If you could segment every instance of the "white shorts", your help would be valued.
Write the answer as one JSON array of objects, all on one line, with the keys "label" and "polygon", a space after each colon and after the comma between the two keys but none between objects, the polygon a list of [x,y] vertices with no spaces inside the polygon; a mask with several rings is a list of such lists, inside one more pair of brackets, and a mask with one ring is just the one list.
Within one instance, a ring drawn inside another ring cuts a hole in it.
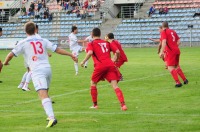
[{"label": "white shorts", "polygon": [[83,47],[81,46],[76,46],[76,47],[72,49],[72,54],[77,57],[78,57],[80,52],[82,51]]},{"label": "white shorts", "polygon": [[43,68],[39,69],[32,71],[32,75],[31,75],[34,86],[36,91],[41,90],[48,90],[49,86],[50,86],[51,78],[52,75],[51,68]]}]

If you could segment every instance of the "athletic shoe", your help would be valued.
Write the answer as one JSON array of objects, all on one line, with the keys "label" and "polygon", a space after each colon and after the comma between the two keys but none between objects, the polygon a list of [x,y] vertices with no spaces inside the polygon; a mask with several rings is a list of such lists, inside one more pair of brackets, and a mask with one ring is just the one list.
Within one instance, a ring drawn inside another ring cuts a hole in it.
[{"label": "athletic shoe", "polygon": [[46,128],[52,127],[57,124],[57,120],[55,119],[51,119],[50,121],[49,119],[48,126],[47,124]]},{"label": "athletic shoe", "polygon": [[180,84],[176,84],[175,87],[177,88],[182,87],[182,86],[181,82]]},{"label": "athletic shoe", "polygon": [[20,88],[19,89],[23,87],[24,85],[24,83],[20,83],[18,87],[16,88]]},{"label": "athletic shoe", "polygon": [[78,72],[76,72],[75,74],[77,77],[78,73]]},{"label": "athletic shoe", "polygon": [[185,85],[189,83],[190,82],[186,79],[184,82]]},{"label": "athletic shoe", "polygon": [[30,91],[30,88],[23,87],[22,90],[25,91]]},{"label": "athletic shoe", "polygon": [[87,68],[86,64],[84,67],[85,68]]},{"label": "athletic shoe", "polygon": [[91,109],[98,109],[98,108],[97,104],[95,107],[94,105],[89,108]]},{"label": "athletic shoe", "polygon": [[129,109],[125,106],[127,105],[123,105],[121,108],[122,111],[125,111]]}]

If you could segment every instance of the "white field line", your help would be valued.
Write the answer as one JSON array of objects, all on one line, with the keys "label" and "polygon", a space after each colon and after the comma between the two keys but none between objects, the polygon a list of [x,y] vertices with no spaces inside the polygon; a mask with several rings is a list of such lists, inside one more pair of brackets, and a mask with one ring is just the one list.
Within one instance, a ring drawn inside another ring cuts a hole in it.
[{"label": "white field line", "polygon": [[[119,82],[122,83],[133,81],[136,81],[145,79],[159,77],[167,75],[169,75],[169,73],[162,73],[164,74],[159,74],[151,76],[149,76],[138,78],[131,79]],[[9,107],[13,106],[18,105],[26,104],[39,101],[39,99],[34,99],[32,100],[20,102],[16,102],[18,103],[12,104],[0,105],[0,107]],[[67,95],[72,95],[76,93],[80,93],[86,91],[90,90],[89,89],[88,87],[88,89],[78,90],[74,90],[76,91],[69,92],[62,94],[51,96],[51,98],[55,98],[60,97]],[[200,70],[200,68],[195,69],[186,71],[184,72],[189,72],[193,71]],[[106,85],[101,85],[97,87],[99,88],[104,87],[109,85],[111,84],[104,84]]]},{"label": "white field line", "polygon": [[[160,113],[153,113],[137,112],[128,112],[130,111],[123,112],[125,111],[117,112],[96,112],[99,110],[91,110],[94,112],[89,111],[85,112],[62,112],[64,111],[58,112],[53,112],[57,115],[78,115],[76,114],[81,115],[134,115],[139,116],[137,115],[142,116],[150,116],[167,117],[200,117],[200,114],[177,114],[179,113],[174,114],[170,114],[164,113],[166,114]],[[0,110],[1,113],[10,113],[8,114],[4,114],[4,116],[16,116],[14,115],[18,116],[20,114],[18,113],[23,113],[23,115],[32,115],[30,116],[36,115],[40,115],[42,114],[35,111],[18,111],[16,114],[16,111],[2,110]]]}]

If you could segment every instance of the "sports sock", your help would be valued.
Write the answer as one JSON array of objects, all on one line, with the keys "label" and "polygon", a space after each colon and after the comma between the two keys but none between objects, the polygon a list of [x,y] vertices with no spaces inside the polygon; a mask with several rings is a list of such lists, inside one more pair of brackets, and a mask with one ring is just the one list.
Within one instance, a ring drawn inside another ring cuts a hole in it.
[{"label": "sports sock", "polygon": [[25,72],[25,73],[22,78],[21,83],[23,83],[27,80],[26,79],[28,72]]},{"label": "sports sock", "polygon": [[75,70],[78,74],[78,63],[74,63]]},{"label": "sports sock", "polygon": [[186,78],[181,68],[179,66],[176,70],[178,74],[182,79],[184,82],[186,79]]},{"label": "sports sock", "polygon": [[177,71],[174,69],[171,71],[171,74],[173,78],[177,84],[180,84],[180,81],[179,80]]},{"label": "sports sock", "polygon": [[52,102],[50,98],[46,98],[42,100],[42,104],[47,116],[51,119],[54,119],[54,114],[52,106]]},{"label": "sports sock", "polygon": [[121,104],[121,106],[125,105],[124,98],[123,94],[120,88],[116,88],[115,91],[116,94],[118,99]]},{"label": "sports sock", "polygon": [[97,98],[98,92],[96,86],[91,86],[91,94],[92,100],[94,104],[95,107],[97,104]]},{"label": "sports sock", "polygon": [[24,86],[24,87],[28,88],[29,82],[30,84],[31,76],[31,72],[28,72],[27,77],[26,75],[26,80]]}]

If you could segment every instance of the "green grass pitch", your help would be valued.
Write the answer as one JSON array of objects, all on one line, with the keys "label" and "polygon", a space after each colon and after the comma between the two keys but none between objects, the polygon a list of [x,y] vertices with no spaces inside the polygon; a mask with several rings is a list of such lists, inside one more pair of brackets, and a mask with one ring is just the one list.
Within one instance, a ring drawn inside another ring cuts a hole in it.
[{"label": "green grass pitch", "polygon": [[[75,76],[75,74],[72,60],[68,57],[58,55],[53,53],[53,55],[50,59],[53,74],[50,91],[50,95],[55,102],[53,105],[55,114],[59,124],[52,128],[46,129],[46,116],[44,111],[32,84],[30,85],[31,91],[29,92],[24,92],[17,88],[22,76],[26,70],[24,67],[23,57],[14,58],[11,62],[10,66],[4,67],[3,71],[0,75],[0,80],[4,81],[0,85],[0,132],[46,132],[44,131],[55,132],[61,131],[66,132],[183,132],[200,131],[200,69],[200,47],[185,47],[180,49],[182,51],[180,64],[189,81],[189,85],[184,86],[179,89],[174,88],[174,83],[168,71],[164,69],[164,64],[156,53],[158,49],[154,48],[135,48],[125,49],[129,61],[120,69],[124,76],[124,81],[118,84],[124,93],[126,103],[128,107],[128,111],[124,112],[120,110],[119,103],[113,90],[107,82],[101,82],[98,86],[98,90],[99,94],[98,98],[99,102],[99,110],[92,110],[88,108],[92,105],[89,88],[90,84],[90,78],[93,68],[93,64],[91,60],[87,69],[79,67],[80,71],[78,76]],[[9,51],[0,51],[0,57],[2,61]],[[79,59],[81,61],[85,55],[85,53],[81,53]]]}]

